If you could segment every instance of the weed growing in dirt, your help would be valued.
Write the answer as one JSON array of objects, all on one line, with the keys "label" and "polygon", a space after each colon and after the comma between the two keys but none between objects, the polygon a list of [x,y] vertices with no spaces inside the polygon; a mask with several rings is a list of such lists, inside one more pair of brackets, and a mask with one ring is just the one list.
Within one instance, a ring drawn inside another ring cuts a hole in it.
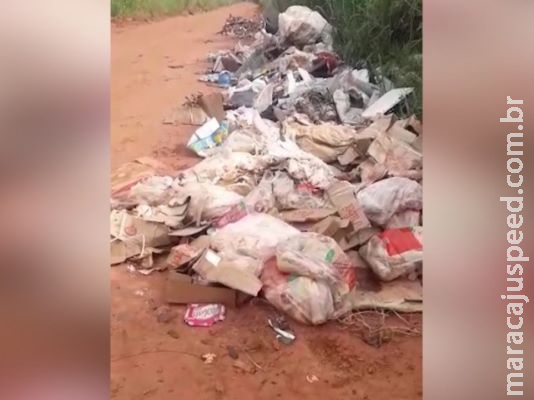
[{"label": "weed growing in dirt", "polygon": [[258,0],[264,8],[283,11],[290,5],[306,5],[315,10],[319,11],[335,28],[335,39],[336,49],[348,63],[358,68],[366,67],[375,73],[382,71],[384,75],[393,81],[397,87],[411,86],[415,87],[415,96],[410,96],[405,113],[415,112],[420,118],[422,114],[422,0]]},{"label": "weed growing in dirt", "polygon": [[142,17],[149,17],[149,18],[176,14],[190,10],[205,10],[228,4],[235,2],[235,0],[111,0],[111,16],[117,18],[131,17],[135,18]]}]

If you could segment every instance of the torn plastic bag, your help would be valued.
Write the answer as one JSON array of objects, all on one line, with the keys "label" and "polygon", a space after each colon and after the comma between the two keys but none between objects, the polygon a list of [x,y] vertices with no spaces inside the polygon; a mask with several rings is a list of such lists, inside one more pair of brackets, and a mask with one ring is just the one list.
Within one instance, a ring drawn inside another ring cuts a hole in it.
[{"label": "torn plastic bag", "polygon": [[406,275],[411,276],[416,275],[422,270],[423,252],[423,248],[422,227],[414,227],[412,228],[390,229],[372,237],[366,245],[360,248],[360,254],[379,278],[384,281],[391,281],[399,277]]},{"label": "torn plastic bag", "polygon": [[422,169],[422,153],[418,151],[407,143],[392,136],[387,132],[381,132],[371,144],[368,149],[368,154],[380,164],[382,164],[387,168],[390,175],[402,176],[420,172]]},{"label": "torn plastic bag", "polygon": [[226,112],[226,118],[229,123],[229,130],[232,131],[241,127],[248,127],[252,125],[254,117],[257,111],[250,107],[240,107],[234,110],[230,110]]},{"label": "torn plastic bag", "polygon": [[272,173],[267,172],[262,179],[259,184],[248,193],[243,201],[233,207],[213,224],[215,227],[220,228],[230,223],[236,222],[248,214],[259,213],[272,213],[277,205],[275,196],[273,190],[273,183],[274,177]]},{"label": "torn plastic bag", "polygon": [[318,193],[308,189],[306,186],[298,185],[285,173],[277,173],[272,180],[272,190],[276,203],[276,207],[279,211],[306,208],[318,209],[319,208],[328,208],[332,206],[322,191]]},{"label": "torn plastic bag", "polygon": [[234,192],[228,190],[223,187],[209,183],[190,183],[176,190],[181,197],[190,198],[188,214],[195,222],[206,221],[210,221],[223,215],[231,209],[235,205],[243,200],[242,196]]},{"label": "torn plastic bag", "polygon": [[276,198],[274,192],[274,181],[276,176],[268,171],[259,183],[245,198],[245,204],[248,212],[269,213],[271,211],[276,207]]},{"label": "torn plastic bag", "polygon": [[[252,82],[245,79],[240,82],[239,86],[230,89],[229,94],[229,103],[234,106],[239,107],[243,106],[246,107],[255,107],[261,103],[261,107],[265,107],[264,109],[256,109],[261,113],[272,101],[272,87],[263,80],[261,79],[257,79]],[[260,101],[257,105],[256,103],[259,97],[261,97]]]},{"label": "torn plastic bag", "polygon": [[172,186],[173,182],[173,178],[168,176],[153,176],[147,178],[136,184],[131,188],[127,196],[127,200],[133,203],[138,204],[159,205],[168,202],[173,196]]},{"label": "torn plastic bag", "polygon": [[336,108],[338,115],[342,123],[346,124],[355,125],[361,124],[363,120],[362,115],[363,108],[352,107],[351,102],[350,95],[343,90],[339,89],[333,93],[333,98]]},{"label": "torn plastic bag", "polygon": [[327,284],[322,282],[318,282],[306,277],[287,274],[280,271],[277,266],[276,258],[273,257],[265,263],[261,277],[263,285],[263,292],[266,299],[279,310],[286,313],[298,321],[304,324],[318,325],[325,323],[332,318],[335,312],[334,304],[331,292]]},{"label": "torn plastic bag", "polygon": [[386,229],[390,229],[410,227],[421,226],[421,212],[417,210],[406,210],[397,213],[393,215],[386,225]]},{"label": "torn plastic bag", "polygon": [[190,197],[185,197],[181,198],[173,198],[167,203],[156,206],[151,206],[144,204],[140,204],[134,209],[137,216],[149,222],[155,222],[162,223],[171,228],[178,228],[183,226],[184,219],[186,218],[189,207]]},{"label": "torn plastic bag", "polygon": [[418,182],[402,177],[393,177],[376,182],[363,189],[357,193],[357,198],[369,220],[381,226],[385,226],[394,214],[408,209],[417,210],[422,210],[422,187]]},{"label": "torn plastic bag", "polygon": [[327,188],[332,180],[340,173],[319,158],[299,148],[297,144],[291,141],[278,141],[278,142],[268,145],[266,151],[266,159],[269,160],[272,166],[276,165],[279,169],[283,169],[295,180],[304,182],[308,182],[321,189]]},{"label": "torn plastic bag", "polygon": [[132,187],[136,184],[146,179],[156,175],[164,176],[173,172],[170,167],[150,157],[143,157],[133,161],[122,165],[111,173],[111,191],[112,199],[119,202],[129,195]]},{"label": "torn plastic bag", "polygon": [[309,8],[304,6],[290,6],[285,12],[280,14],[278,21],[279,31],[278,33],[283,41],[299,46],[303,46],[321,41],[331,48],[332,44],[332,26],[317,12],[313,11]]},{"label": "torn plastic bag", "polygon": [[[224,142],[221,148],[225,149],[232,152],[244,152],[252,154],[258,153],[263,147],[261,141],[261,137],[255,132],[253,128],[244,128],[233,131]],[[216,154],[214,152],[207,154]]]},{"label": "torn plastic bag", "polygon": [[262,260],[274,256],[276,247],[280,242],[300,233],[299,231],[281,220],[267,214],[260,213],[256,214],[249,214],[240,219],[236,222],[231,223],[214,232],[211,243],[213,248],[221,253],[225,257],[230,257],[240,254]]},{"label": "torn plastic bag", "polygon": [[285,312],[302,323],[316,325],[324,323],[335,317],[338,312],[346,309],[346,299],[356,283],[355,269],[349,258],[339,247],[333,239],[313,233],[306,233],[292,237],[278,245],[276,251],[276,259],[270,259],[265,263],[261,279],[264,285],[264,294],[267,300],[280,310]]},{"label": "torn plastic bag", "polygon": [[331,289],[335,305],[340,303],[343,297],[347,295],[354,287],[356,283],[355,267],[349,258],[332,238],[312,232],[308,232],[292,237],[278,245],[276,249],[277,261],[278,269],[283,272],[307,277],[319,281],[325,282]]},{"label": "torn plastic bag", "polygon": [[263,172],[268,165],[270,161],[261,156],[254,156],[249,153],[222,151],[211,157],[204,159],[193,167],[179,173],[176,182],[178,185],[192,182],[221,182],[234,183],[243,175],[256,174],[263,174]]},{"label": "torn plastic bag", "polygon": [[283,130],[285,137],[297,143],[300,148],[316,156],[327,163],[336,161],[339,156],[343,154],[352,143],[354,143],[355,135],[354,129],[346,126],[329,123],[325,123],[316,125],[304,125],[287,120],[283,124]]},{"label": "torn plastic bag", "polygon": [[357,168],[361,178],[362,184],[369,185],[383,178],[387,175],[387,168],[383,164],[379,164],[370,159],[367,159],[360,164]]},{"label": "torn plastic bag", "polygon": [[264,120],[256,111],[253,116],[251,126],[239,128],[233,131],[226,139],[221,147],[214,149],[214,151],[208,154],[215,154],[220,151],[243,152],[254,154],[260,153],[269,143],[273,143],[279,140],[280,136],[280,130],[274,122],[266,120]]}]

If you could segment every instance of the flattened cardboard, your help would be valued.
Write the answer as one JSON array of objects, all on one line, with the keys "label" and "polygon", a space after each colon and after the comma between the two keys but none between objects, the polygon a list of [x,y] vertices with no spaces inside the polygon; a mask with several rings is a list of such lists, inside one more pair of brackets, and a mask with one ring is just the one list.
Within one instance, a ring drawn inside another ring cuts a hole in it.
[{"label": "flattened cardboard", "polygon": [[343,181],[337,181],[328,187],[327,192],[331,202],[336,208],[340,217],[344,219],[348,219],[352,224],[356,233],[357,232],[371,226],[370,222],[365,215],[354,193],[354,188],[350,183]]},{"label": "flattened cardboard", "polygon": [[111,197],[117,199],[127,194],[130,188],[142,180],[159,173],[164,174],[169,174],[173,171],[168,166],[151,157],[143,157],[134,161],[122,165],[111,173]]},{"label": "flattened cardboard", "polygon": [[418,137],[417,135],[401,127],[396,124],[394,124],[387,132],[390,136],[398,140],[408,144],[412,144]]},{"label": "flattened cardboard", "polygon": [[204,249],[193,246],[189,244],[181,244],[176,246],[171,249],[169,254],[167,258],[167,264],[172,268],[177,269],[197,259],[202,253]]},{"label": "flattened cardboard", "polygon": [[159,223],[149,222],[129,214],[124,210],[119,211],[113,210],[110,215],[111,256],[111,263],[112,265],[126,261],[128,258],[147,253],[149,248],[156,248],[166,246],[173,243],[173,238],[169,237],[168,232],[168,228],[164,225]]},{"label": "flattened cardboard", "polygon": [[203,95],[199,100],[199,104],[201,108],[205,111],[207,115],[211,117],[216,118],[219,123],[225,119],[225,114],[223,106],[223,95],[220,93],[213,93],[208,95]]},{"label": "flattened cardboard", "polygon": [[[378,290],[370,290],[361,286],[352,291],[348,297],[354,311],[383,309],[384,310],[390,310],[398,312],[406,312],[410,313],[423,311],[423,299],[422,286],[419,280],[411,281],[406,278],[399,278],[390,282],[379,282],[380,286]],[[361,270],[359,270],[359,278],[362,278]]]},{"label": "flattened cardboard", "polygon": [[302,209],[287,211],[280,212],[278,216],[281,219],[286,222],[291,223],[312,222],[321,220],[336,213],[335,209],[326,208],[322,209],[305,208]]},{"label": "flattened cardboard", "polygon": [[328,216],[311,227],[310,231],[318,233],[322,235],[332,237],[337,234],[341,230],[346,229],[349,225],[350,221],[340,218],[336,216]]},{"label": "flattened cardboard", "polygon": [[223,304],[228,307],[235,308],[238,304],[238,296],[237,291],[225,287],[207,286],[194,283],[191,276],[179,273],[174,271],[170,271],[167,279],[165,291],[165,298],[168,303],[185,304],[190,304],[194,303],[201,304]]},{"label": "flattened cardboard", "polygon": [[257,296],[262,287],[262,283],[256,276],[241,269],[233,266],[231,262],[226,261],[222,261],[218,254],[208,249],[193,267],[198,274],[209,281],[219,283],[252,296]]}]

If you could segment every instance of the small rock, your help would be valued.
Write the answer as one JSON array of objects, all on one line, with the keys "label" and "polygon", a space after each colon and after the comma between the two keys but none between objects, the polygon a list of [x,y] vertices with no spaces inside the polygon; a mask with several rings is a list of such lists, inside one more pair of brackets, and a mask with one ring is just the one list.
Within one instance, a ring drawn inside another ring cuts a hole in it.
[{"label": "small rock", "polygon": [[252,366],[244,362],[239,360],[235,360],[233,364],[233,367],[241,370],[248,373],[253,373],[255,372],[255,368]]},{"label": "small rock", "polygon": [[228,347],[227,345],[228,354],[231,358],[235,360],[239,358],[239,355],[235,347],[229,345]]},{"label": "small rock", "polygon": [[171,337],[175,339],[179,339],[180,337],[180,335],[176,330],[172,329],[168,331],[167,334]]},{"label": "small rock", "polygon": [[370,366],[367,368],[367,372],[371,375],[375,373],[376,371],[376,370],[374,366]]},{"label": "small rock", "polygon": [[171,321],[177,317],[177,313],[167,306],[162,306],[157,309],[156,308],[156,313],[157,321],[160,323],[167,323]]},{"label": "small rock", "polygon": [[155,311],[158,307],[157,303],[156,302],[153,298],[149,298],[147,301],[147,305],[148,307],[151,311]]},{"label": "small rock", "polygon": [[203,354],[201,358],[203,359],[205,364],[212,364],[216,357],[216,354],[212,353],[205,353],[207,354]]},{"label": "small rock", "polygon": [[226,392],[225,391],[223,384],[220,382],[216,382],[215,385],[214,389],[217,394],[222,395]]}]

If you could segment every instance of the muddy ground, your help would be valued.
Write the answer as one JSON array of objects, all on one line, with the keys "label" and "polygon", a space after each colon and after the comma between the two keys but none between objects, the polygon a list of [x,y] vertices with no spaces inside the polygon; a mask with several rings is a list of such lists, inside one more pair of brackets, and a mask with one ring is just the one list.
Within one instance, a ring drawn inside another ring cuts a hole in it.
[{"label": "muddy ground", "polygon": [[[289,346],[278,344],[265,319],[273,312],[267,304],[256,302],[228,312],[226,320],[210,328],[193,328],[185,325],[182,318],[186,307],[174,306],[177,317],[169,322],[158,322],[155,309],[163,304],[162,293],[164,274],[145,276],[128,272],[126,265],[111,269],[111,396],[115,399],[195,399],[203,400],[244,398],[269,399],[333,399],[410,400],[422,398],[422,341],[420,337],[394,337],[392,341],[379,348],[369,346],[354,332],[334,322],[321,327],[307,327],[291,322],[297,336],[295,343]],[[113,25],[112,32],[111,159],[112,168],[141,156],[152,155],[180,169],[198,161],[184,146],[194,127],[162,125],[162,121],[172,108],[182,103],[188,95],[215,90],[197,81],[197,74],[205,68],[205,57],[209,52],[232,46],[232,41],[217,34],[229,14],[251,16],[257,11],[249,2],[199,14],[176,17],[150,23]],[[245,369],[235,367],[235,360],[229,356],[228,345],[234,348]],[[217,356],[213,364],[206,364],[200,359],[204,353],[213,353]],[[315,383],[307,382],[313,376],[319,378]]]}]

